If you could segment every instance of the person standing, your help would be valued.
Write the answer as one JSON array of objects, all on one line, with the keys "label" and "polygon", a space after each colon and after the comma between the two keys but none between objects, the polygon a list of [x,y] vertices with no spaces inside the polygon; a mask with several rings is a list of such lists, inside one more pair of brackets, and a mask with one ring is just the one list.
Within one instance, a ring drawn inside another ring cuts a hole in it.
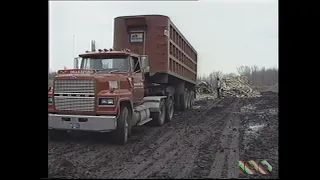
[{"label": "person standing", "polygon": [[219,78],[218,76],[216,83],[217,94],[217,98],[220,98],[221,97],[220,93],[221,89],[221,83]]}]

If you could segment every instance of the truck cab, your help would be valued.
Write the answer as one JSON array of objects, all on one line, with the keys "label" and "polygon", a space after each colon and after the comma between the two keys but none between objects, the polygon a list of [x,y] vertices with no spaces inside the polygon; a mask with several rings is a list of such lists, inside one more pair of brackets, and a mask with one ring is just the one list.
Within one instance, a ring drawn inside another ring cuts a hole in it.
[{"label": "truck cab", "polygon": [[[116,77],[125,77],[128,81],[127,87],[123,82],[123,88],[127,89],[131,92],[133,97],[131,102],[134,104],[139,104],[144,96],[144,73],[146,73],[148,67],[145,67],[147,59],[147,56],[141,56],[130,52],[130,50],[124,49],[120,51],[107,50],[105,49],[104,51],[100,50],[97,54],[96,52],[83,54],[79,55],[79,57],[75,59],[75,67],[84,70],[95,70],[98,77],[104,77],[104,81],[105,80],[113,76]],[[117,87],[113,87],[113,84],[109,84],[109,89],[118,89]],[[121,80],[120,83],[121,86]]]},{"label": "truck cab", "polygon": [[136,125],[141,125],[152,120],[151,113],[156,121],[160,121],[159,125],[163,124],[164,119],[162,114],[160,105],[166,97],[165,96],[149,97],[145,97],[145,76],[148,72],[148,60],[147,56],[141,56],[126,50],[117,51],[104,49],[97,52],[88,52],[84,54],[80,54],[74,61],[74,69],[59,70],[57,75],[54,79],[54,86],[49,89],[48,97],[49,99],[48,109],[49,113],[49,130],[52,137],[61,135],[71,131],[111,132],[112,139],[118,144],[122,144],[126,143],[132,127]]}]

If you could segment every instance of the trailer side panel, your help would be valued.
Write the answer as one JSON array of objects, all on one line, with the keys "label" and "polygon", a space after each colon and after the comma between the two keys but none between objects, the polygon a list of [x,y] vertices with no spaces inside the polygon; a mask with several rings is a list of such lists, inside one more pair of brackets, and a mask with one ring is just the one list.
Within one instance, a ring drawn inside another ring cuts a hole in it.
[{"label": "trailer side panel", "polygon": [[197,70],[197,53],[191,45],[167,16],[157,15],[142,15],[140,16],[124,16],[115,18],[114,25],[114,49],[118,50],[122,48],[127,48],[136,53],[149,56],[150,72],[153,73],[166,73],[178,78],[189,82],[195,85]]}]

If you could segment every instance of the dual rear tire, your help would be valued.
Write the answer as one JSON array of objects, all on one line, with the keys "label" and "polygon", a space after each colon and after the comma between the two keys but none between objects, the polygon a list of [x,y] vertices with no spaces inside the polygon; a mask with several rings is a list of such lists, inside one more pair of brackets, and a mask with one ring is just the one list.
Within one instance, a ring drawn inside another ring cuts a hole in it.
[{"label": "dual rear tire", "polygon": [[187,90],[182,94],[180,96],[180,109],[183,110],[189,109],[193,107],[194,103],[194,92],[192,91]]},{"label": "dual rear tire", "polygon": [[166,120],[167,122],[171,122],[174,114],[174,105],[173,101],[171,97],[170,97],[166,99],[166,114],[165,112],[166,116]]},{"label": "dual rear tire", "polygon": [[168,99],[162,99],[160,103],[160,111],[158,112],[151,113],[151,118],[153,118],[154,123],[156,126],[160,126],[164,124],[166,122],[171,122],[173,117],[174,111],[174,105],[173,101],[171,97],[166,98]]}]

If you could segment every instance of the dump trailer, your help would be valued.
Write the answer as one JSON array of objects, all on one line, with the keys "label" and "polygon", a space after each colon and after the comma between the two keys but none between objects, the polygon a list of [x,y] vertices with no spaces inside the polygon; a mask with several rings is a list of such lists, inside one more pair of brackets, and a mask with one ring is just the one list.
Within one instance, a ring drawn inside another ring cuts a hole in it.
[{"label": "dump trailer", "polygon": [[132,127],[139,126],[149,122],[155,125],[160,126],[172,120],[175,109],[184,110],[192,108],[195,97],[195,87],[197,72],[197,52],[167,16],[159,15],[141,15],[137,16],[122,16],[114,19],[114,47],[110,49],[102,49],[96,50],[94,44],[91,50],[79,55],[74,61],[75,69],[59,70],[58,75],[54,78],[53,87],[49,89],[48,98],[49,119],[48,120],[50,137],[65,135],[71,131],[110,132],[106,134],[117,144],[125,144],[130,136]]}]

